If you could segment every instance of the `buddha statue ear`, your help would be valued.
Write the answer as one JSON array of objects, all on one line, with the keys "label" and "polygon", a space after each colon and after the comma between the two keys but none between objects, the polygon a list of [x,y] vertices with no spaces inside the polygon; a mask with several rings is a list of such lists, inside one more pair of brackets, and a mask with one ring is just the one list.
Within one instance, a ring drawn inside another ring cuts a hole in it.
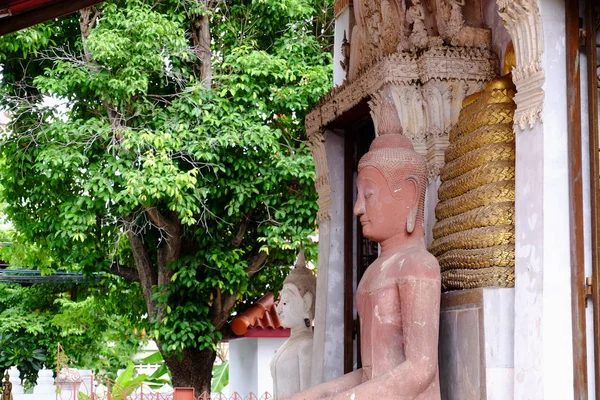
[{"label": "buddha statue ear", "polygon": [[306,316],[313,318],[312,317],[310,311],[311,311],[313,302],[313,297],[312,293],[308,292],[306,292],[303,297],[304,312]]},{"label": "buddha statue ear", "polygon": [[410,209],[407,216],[406,221],[406,229],[408,233],[412,233],[414,231],[417,221],[419,203],[418,192],[419,185],[418,178],[412,175],[406,178],[406,182],[409,189],[408,188],[407,198],[410,199]]}]

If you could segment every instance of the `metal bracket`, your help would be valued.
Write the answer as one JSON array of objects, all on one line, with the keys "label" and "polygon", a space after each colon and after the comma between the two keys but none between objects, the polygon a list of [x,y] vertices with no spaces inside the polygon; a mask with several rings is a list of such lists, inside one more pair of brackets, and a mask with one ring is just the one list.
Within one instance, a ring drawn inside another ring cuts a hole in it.
[{"label": "metal bracket", "polygon": [[586,47],[587,34],[587,30],[585,29],[579,29],[579,46],[582,47]]},{"label": "metal bracket", "polygon": [[585,295],[586,299],[585,302],[585,306],[587,309],[589,299],[590,301],[593,294],[593,279],[591,276],[585,278]]}]

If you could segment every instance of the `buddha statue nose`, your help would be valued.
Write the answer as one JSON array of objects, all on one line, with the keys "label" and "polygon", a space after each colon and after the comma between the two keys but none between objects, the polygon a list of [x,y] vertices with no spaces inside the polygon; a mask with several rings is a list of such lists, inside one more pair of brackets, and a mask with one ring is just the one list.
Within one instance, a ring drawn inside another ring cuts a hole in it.
[{"label": "buddha statue nose", "polygon": [[361,196],[358,196],[354,207],[353,212],[355,216],[360,216],[364,214],[365,213],[365,209],[364,200]]}]

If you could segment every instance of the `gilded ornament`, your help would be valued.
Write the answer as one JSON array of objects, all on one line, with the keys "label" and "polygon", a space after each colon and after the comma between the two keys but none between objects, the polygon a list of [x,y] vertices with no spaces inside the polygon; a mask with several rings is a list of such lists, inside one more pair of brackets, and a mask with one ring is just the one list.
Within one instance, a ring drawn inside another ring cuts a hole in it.
[{"label": "gilded ornament", "polygon": [[483,185],[494,182],[498,182],[515,179],[515,168],[513,160],[501,160],[489,162],[489,163],[475,168],[453,179],[443,182],[438,191],[438,199],[441,201],[450,200],[476,188]]},{"label": "gilded ornament", "polygon": [[480,127],[471,134],[463,137],[449,145],[445,156],[446,162],[450,162],[463,155],[473,151],[487,144],[505,142],[509,142],[513,140],[514,134],[512,127],[505,124],[494,124]]},{"label": "gilded ornament", "polygon": [[515,192],[514,181],[504,181],[502,182],[494,182],[484,185],[455,198],[439,203],[436,207],[436,215],[439,221],[449,217],[463,213],[475,208],[499,202],[515,202]]},{"label": "gilded ornament", "polygon": [[433,231],[433,236],[435,240],[461,231],[494,225],[514,225],[514,202],[504,202],[502,203],[496,203],[476,208],[456,216],[447,218],[439,222],[435,227]]},{"label": "gilded ornament", "polygon": [[514,142],[502,142],[500,143],[496,143],[488,144],[453,161],[447,164],[447,168],[442,171],[440,176],[443,182],[452,179],[453,179],[470,171],[476,168],[496,161],[507,160],[515,160],[515,153]]},{"label": "gilded ornament", "polygon": [[445,154],[446,163],[440,172],[441,184],[438,191],[439,202],[436,208],[437,221],[433,231],[434,240],[429,250],[438,258],[442,274],[443,290],[464,289],[488,286],[514,287],[515,232],[514,226],[515,174],[515,152],[514,133],[512,129],[515,106],[513,99],[515,91],[511,75],[489,82],[483,91],[464,98],[458,121],[449,133],[450,143]]}]

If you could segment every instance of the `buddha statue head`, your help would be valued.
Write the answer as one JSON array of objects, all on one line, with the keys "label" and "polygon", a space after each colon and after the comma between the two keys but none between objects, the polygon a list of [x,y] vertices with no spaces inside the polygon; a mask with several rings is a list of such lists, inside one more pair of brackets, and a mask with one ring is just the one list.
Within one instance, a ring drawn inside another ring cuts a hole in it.
[{"label": "buddha statue head", "polygon": [[282,326],[293,329],[299,327],[309,328],[314,317],[316,292],[316,278],[310,269],[306,268],[306,262],[303,250],[301,249],[295,262],[295,266],[284,281],[277,307],[277,312],[281,322]]},{"label": "buddha statue head", "polygon": [[427,176],[426,164],[422,156],[415,151],[409,139],[404,136],[399,132],[394,133],[387,131],[389,126],[381,126],[382,130],[386,127],[386,132],[374,139],[369,150],[359,161],[357,182],[358,194],[354,210],[355,215],[359,216],[363,229],[364,236],[379,243],[393,237],[401,236],[406,237],[412,234],[422,235],[424,218],[423,214]]}]

